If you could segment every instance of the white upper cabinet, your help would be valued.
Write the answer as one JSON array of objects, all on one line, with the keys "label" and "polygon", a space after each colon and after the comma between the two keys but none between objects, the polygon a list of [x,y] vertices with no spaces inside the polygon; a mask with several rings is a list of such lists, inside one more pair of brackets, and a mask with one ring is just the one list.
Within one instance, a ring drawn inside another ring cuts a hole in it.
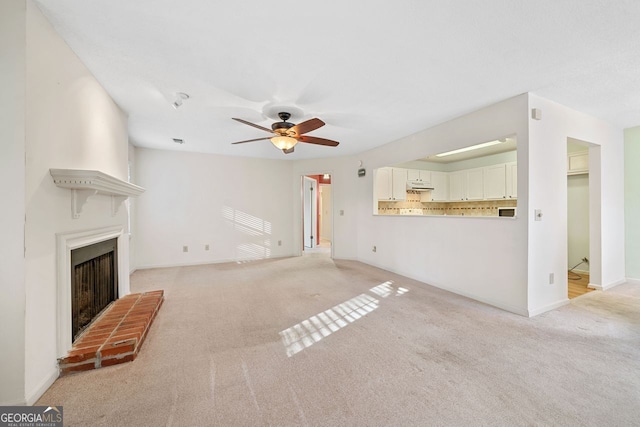
[{"label": "white upper cabinet", "polygon": [[431,182],[431,178],[432,172],[424,170],[407,169],[407,180],[410,181],[417,181],[426,183],[430,183]]},{"label": "white upper cabinet", "polygon": [[589,169],[589,163],[588,150],[583,152],[578,152],[568,153],[567,162],[567,174],[570,175],[583,174],[588,173]]},{"label": "white upper cabinet", "polygon": [[467,183],[466,175],[466,171],[450,172],[449,175],[449,200],[451,201],[466,200],[466,181]]},{"label": "white upper cabinet", "polygon": [[392,196],[393,200],[402,201],[406,200],[407,192],[407,170],[405,169],[392,168]]},{"label": "white upper cabinet", "polygon": [[502,199],[506,198],[506,164],[496,164],[498,165],[489,166],[484,168],[484,195],[486,199]]},{"label": "white upper cabinet", "polygon": [[384,167],[376,170],[376,192],[378,200],[391,200],[392,194],[392,168],[388,167]]},{"label": "white upper cabinet", "polygon": [[484,193],[484,168],[479,168],[475,169],[471,169],[466,171],[467,175],[467,196],[466,200],[482,200],[485,198]]},{"label": "white upper cabinet", "polygon": [[517,162],[509,162],[489,166],[450,172],[429,171],[387,167],[381,168],[376,171],[376,193],[379,201],[406,201],[406,185],[408,181],[420,181],[428,184],[435,189],[421,193],[420,199],[424,202],[470,201],[491,200],[517,199]]},{"label": "white upper cabinet", "polygon": [[406,200],[407,169],[384,167],[376,170],[376,192],[378,200],[385,201],[402,201]]},{"label": "white upper cabinet", "polygon": [[433,201],[449,201],[449,180],[448,173],[444,172],[437,172],[433,171],[435,172],[431,172],[431,180],[430,182],[434,189],[430,191],[431,199]]},{"label": "white upper cabinet", "polygon": [[506,198],[513,199],[517,198],[517,162],[512,162],[505,165],[506,169]]}]

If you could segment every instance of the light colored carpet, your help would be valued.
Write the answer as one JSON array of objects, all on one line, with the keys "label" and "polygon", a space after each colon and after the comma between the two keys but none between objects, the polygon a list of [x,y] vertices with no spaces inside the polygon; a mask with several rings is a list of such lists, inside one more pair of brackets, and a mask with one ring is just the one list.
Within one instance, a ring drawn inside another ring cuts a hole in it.
[{"label": "light colored carpet", "polygon": [[324,256],[309,256],[242,263],[137,271],[132,277],[132,292],[165,289],[165,302],[136,361],[59,379],[39,401],[40,405],[64,405],[65,426],[206,426],[265,425],[390,426],[532,425],[567,426],[639,425],[640,420],[640,294],[637,287],[622,285],[609,292],[593,292],[573,300],[570,305],[529,320],[388,272],[353,261],[334,261]]}]

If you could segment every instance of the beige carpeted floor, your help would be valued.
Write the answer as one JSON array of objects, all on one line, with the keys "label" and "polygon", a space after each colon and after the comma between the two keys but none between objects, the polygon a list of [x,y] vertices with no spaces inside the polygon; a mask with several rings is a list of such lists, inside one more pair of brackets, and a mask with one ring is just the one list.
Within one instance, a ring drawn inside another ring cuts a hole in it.
[{"label": "beige carpeted floor", "polygon": [[573,300],[570,305],[529,320],[358,262],[333,260],[319,254],[301,257],[253,262],[137,271],[132,277],[132,292],[164,288],[166,300],[136,361],[59,379],[39,401],[39,405],[63,405],[66,426],[226,426],[295,425],[364,426],[460,426],[475,425],[624,426],[640,424],[640,289],[626,284],[607,292],[593,292]]}]

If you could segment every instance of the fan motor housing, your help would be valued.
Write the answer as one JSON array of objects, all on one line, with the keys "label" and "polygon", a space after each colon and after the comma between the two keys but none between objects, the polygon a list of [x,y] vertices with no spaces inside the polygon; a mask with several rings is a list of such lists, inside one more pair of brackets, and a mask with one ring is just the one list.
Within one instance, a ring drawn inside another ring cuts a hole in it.
[{"label": "fan motor housing", "polygon": [[271,126],[273,131],[284,130],[286,130],[285,131],[294,126],[294,124],[289,122],[284,121],[282,122],[277,122],[272,124]]}]

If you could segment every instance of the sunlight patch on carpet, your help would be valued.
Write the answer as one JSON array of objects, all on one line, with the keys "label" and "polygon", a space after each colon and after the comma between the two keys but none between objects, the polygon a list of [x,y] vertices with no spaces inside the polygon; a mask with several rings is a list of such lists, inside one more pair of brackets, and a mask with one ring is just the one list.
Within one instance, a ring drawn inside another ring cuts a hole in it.
[{"label": "sunlight patch on carpet", "polygon": [[[292,356],[309,347],[326,337],[374,311],[379,307],[379,300],[364,293],[315,315],[279,333],[288,357]],[[393,287],[393,281],[387,281],[368,290],[383,299],[391,295],[400,296],[408,292],[408,289],[401,287]]]}]

